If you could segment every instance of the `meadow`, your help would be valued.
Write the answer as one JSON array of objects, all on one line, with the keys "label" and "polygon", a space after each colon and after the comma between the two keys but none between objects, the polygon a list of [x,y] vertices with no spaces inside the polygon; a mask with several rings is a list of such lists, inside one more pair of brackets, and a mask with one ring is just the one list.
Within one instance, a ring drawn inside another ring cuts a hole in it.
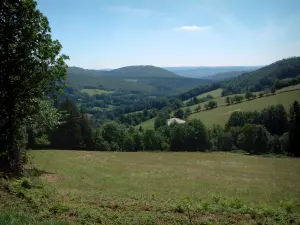
[{"label": "meadow", "polygon": [[[210,110],[204,110],[204,107],[207,102],[202,103],[188,107],[194,112],[197,106],[200,105],[202,110],[201,112],[193,113],[187,118],[187,120],[196,119],[200,119],[206,127],[210,128],[214,125],[225,125],[229,118],[232,112],[237,111],[260,111],[265,108],[269,106],[279,104],[283,104],[288,113],[291,104],[296,100],[300,103],[300,85],[295,85],[278,90],[275,95],[268,94],[261,98],[257,98],[249,101],[245,100],[243,102],[230,105],[225,104],[225,97],[220,97],[213,99],[218,102],[218,107]],[[155,118],[151,119],[140,124],[145,129],[154,129],[154,124]],[[184,107],[182,108],[184,111],[187,107]],[[219,92],[220,89],[214,90]],[[208,92],[203,95],[206,95],[210,92]],[[256,93],[258,96],[259,92]],[[235,95],[231,95],[231,97]],[[135,127],[139,127],[139,125]]]},{"label": "meadow", "polygon": [[[210,95],[214,98],[220,98],[222,93],[222,90],[224,90],[220,88],[209,92],[203,93],[205,94],[201,94],[195,97],[199,98],[198,99],[206,97],[208,95]],[[185,103],[189,101],[191,99],[184,101]]]},{"label": "meadow", "polygon": [[89,95],[94,96],[92,95],[101,94],[110,94],[114,92],[115,91],[111,91],[100,89],[82,89],[81,92],[86,93]]},{"label": "meadow", "polygon": [[206,126],[210,128],[215,124],[221,125],[225,125],[229,118],[232,112],[237,111],[260,111],[265,108],[272,105],[281,104],[285,107],[286,110],[289,111],[290,106],[295,100],[300,101],[300,90],[294,90],[296,91],[283,92],[272,95],[265,96],[262,98],[257,98],[253,100],[247,101],[243,101],[243,102],[227,106],[221,105],[214,109],[210,110],[204,110],[200,112],[191,114],[188,118],[188,120],[193,119],[200,119],[204,124]]},{"label": "meadow", "polygon": [[[297,204],[300,200],[300,159],[251,156],[232,153],[170,153],[140,152],[134,153],[81,151],[37,150],[29,152],[35,166],[41,171],[40,175],[33,184],[26,189],[14,186],[16,191],[21,192],[26,204],[18,198],[13,202],[9,200],[5,208],[0,203],[0,222],[5,220],[5,210],[14,209],[14,214],[27,212],[33,219],[28,221],[45,220],[56,220],[66,223],[75,224],[79,223],[90,224],[191,224],[258,223],[283,224],[292,217],[295,222],[299,221],[300,208]],[[0,195],[5,203],[5,195],[0,189]],[[28,182],[22,183],[22,187],[28,187]]]}]

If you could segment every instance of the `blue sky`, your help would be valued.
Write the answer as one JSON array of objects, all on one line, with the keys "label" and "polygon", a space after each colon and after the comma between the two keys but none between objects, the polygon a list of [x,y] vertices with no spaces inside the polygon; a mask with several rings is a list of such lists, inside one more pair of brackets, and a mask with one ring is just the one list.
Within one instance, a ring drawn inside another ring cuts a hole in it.
[{"label": "blue sky", "polygon": [[263,65],[268,64],[283,58],[300,55],[300,0],[146,0],[38,0],[38,8],[48,17],[52,31],[53,38],[58,39],[63,46],[63,53],[70,55],[69,65],[92,69],[113,68],[131,65],[180,66],[210,66]]}]

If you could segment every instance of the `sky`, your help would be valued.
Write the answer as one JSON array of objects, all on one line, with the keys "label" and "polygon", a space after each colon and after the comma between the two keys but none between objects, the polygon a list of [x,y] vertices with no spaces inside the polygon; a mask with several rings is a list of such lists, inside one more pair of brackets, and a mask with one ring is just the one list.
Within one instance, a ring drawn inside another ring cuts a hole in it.
[{"label": "sky", "polygon": [[171,66],[240,66],[265,65],[287,57],[300,56],[300,0],[37,0],[39,9],[48,17],[53,38],[59,40],[63,47],[63,53],[71,57],[67,64],[88,69],[94,69],[115,68],[133,65],[151,65],[164,67]]}]

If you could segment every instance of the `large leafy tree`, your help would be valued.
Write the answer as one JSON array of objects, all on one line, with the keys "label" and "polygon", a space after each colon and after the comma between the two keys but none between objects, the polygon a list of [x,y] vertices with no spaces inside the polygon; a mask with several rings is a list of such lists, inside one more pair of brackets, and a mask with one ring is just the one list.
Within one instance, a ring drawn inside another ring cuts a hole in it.
[{"label": "large leafy tree", "polygon": [[290,110],[290,121],[289,140],[289,153],[297,157],[300,157],[300,143],[299,139],[300,135],[300,106],[298,102],[296,100],[291,107]]},{"label": "large leafy tree", "polygon": [[64,82],[67,66],[65,63],[67,56],[60,54],[62,47],[58,40],[53,40],[50,34],[51,30],[47,18],[36,8],[37,4],[34,0],[5,0],[0,2],[0,103],[1,107],[0,112],[0,169],[18,174],[22,171],[21,158],[21,153],[23,146],[20,145],[20,140],[23,136],[21,131],[25,121],[28,117],[34,115],[39,112],[39,101],[44,95],[57,92],[64,86]]}]

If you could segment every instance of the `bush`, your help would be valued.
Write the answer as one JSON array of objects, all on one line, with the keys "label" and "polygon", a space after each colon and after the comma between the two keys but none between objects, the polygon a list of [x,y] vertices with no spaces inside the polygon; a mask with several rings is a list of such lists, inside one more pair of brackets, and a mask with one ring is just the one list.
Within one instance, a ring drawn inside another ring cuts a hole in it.
[{"label": "bush", "polygon": [[252,154],[257,154],[266,153],[268,150],[268,137],[269,135],[267,131],[264,126],[260,125],[251,124],[247,124],[242,128],[241,133],[238,137],[238,145],[244,150]]}]

